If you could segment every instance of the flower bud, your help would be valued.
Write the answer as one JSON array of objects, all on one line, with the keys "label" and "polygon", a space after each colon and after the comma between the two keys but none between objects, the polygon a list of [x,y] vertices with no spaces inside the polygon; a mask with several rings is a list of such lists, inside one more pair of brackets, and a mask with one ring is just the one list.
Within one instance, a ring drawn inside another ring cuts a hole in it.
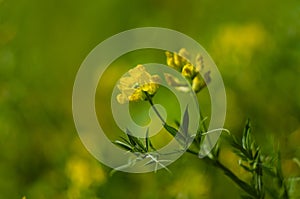
[{"label": "flower bud", "polygon": [[185,65],[184,66],[182,70],[182,75],[187,78],[191,80],[194,78],[197,73],[196,74],[196,70],[195,67],[191,64],[189,63]]},{"label": "flower bud", "polygon": [[196,94],[198,92],[206,86],[206,85],[205,81],[201,78],[201,76],[199,72],[196,77],[193,79],[192,84],[192,88]]}]

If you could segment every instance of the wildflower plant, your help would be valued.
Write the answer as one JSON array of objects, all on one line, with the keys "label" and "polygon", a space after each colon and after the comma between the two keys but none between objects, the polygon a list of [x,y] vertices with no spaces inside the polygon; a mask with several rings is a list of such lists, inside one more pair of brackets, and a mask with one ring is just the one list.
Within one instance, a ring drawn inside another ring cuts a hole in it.
[{"label": "wildflower plant", "polygon": [[[206,86],[206,83],[209,83],[210,79],[210,71],[206,72],[204,75],[205,80],[202,78],[200,73],[203,69],[204,67],[204,63],[202,55],[198,54],[195,61],[196,65],[195,66],[190,63],[186,58],[190,57],[188,52],[187,52],[185,48],[182,48],[178,53],[174,52],[174,53],[168,51],[164,54],[166,54],[166,59],[167,65],[181,73],[190,83],[194,92],[197,93]],[[168,77],[168,81],[169,81],[171,86],[177,86],[176,83],[172,77]]]},{"label": "wildflower plant", "polygon": [[[185,107],[181,122],[176,121],[176,126],[168,124],[155,105],[154,101],[155,95],[159,90],[159,85],[163,78],[157,75],[151,75],[143,65],[139,65],[129,71],[128,75],[121,78],[117,87],[119,91],[117,98],[118,103],[122,104],[127,103],[134,103],[138,101],[144,101],[150,104],[152,108],[165,130],[176,139],[180,147],[171,153],[189,153],[211,165],[223,171],[225,175],[231,179],[243,192],[240,198],[255,198],[259,199],[268,198],[293,198],[289,195],[293,190],[293,186],[287,183],[292,181],[283,177],[281,166],[280,153],[274,154],[263,154],[261,148],[254,140],[251,130],[252,130],[250,120],[247,120],[241,139],[238,139],[226,129],[208,130],[205,118],[200,113],[200,122],[197,130],[191,133],[189,128],[190,116],[188,107]],[[190,54],[183,48],[178,53],[169,51],[165,52],[167,65],[181,74],[186,79],[185,83],[173,75],[168,73],[164,73],[164,80],[170,86],[183,93],[188,92],[191,88],[196,94],[202,90],[212,81],[209,70],[203,73],[203,69],[205,65],[204,59],[201,55],[197,55],[193,65],[188,59]],[[126,128],[126,135],[113,143],[126,151],[135,154],[135,158],[128,159],[128,164],[115,168],[112,173],[127,167],[131,167],[141,161],[146,165],[155,165],[155,171],[162,168],[170,172],[167,166],[170,162],[166,155],[171,154],[163,154],[157,150],[151,140],[148,128],[145,132],[145,136],[142,138],[135,137],[133,132]],[[226,132],[222,137],[232,147],[232,151],[239,157],[238,165],[252,177],[249,181],[244,181],[220,161],[220,140],[214,147],[205,157],[201,157],[199,152],[203,146],[203,141],[205,136],[221,131]]]}]

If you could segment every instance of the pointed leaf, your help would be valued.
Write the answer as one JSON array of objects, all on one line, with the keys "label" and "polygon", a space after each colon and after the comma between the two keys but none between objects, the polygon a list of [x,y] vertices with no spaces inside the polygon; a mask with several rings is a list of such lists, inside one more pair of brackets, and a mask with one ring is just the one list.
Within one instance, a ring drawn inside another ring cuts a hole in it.
[{"label": "pointed leaf", "polygon": [[178,131],[179,130],[177,130],[173,127],[170,126],[165,123],[164,126],[164,127],[171,135],[175,137]]},{"label": "pointed leaf", "polygon": [[131,132],[127,129],[126,128],[126,133],[131,145],[134,146],[136,146],[136,143],[132,137],[133,137]]},{"label": "pointed leaf", "polygon": [[113,142],[115,144],[128,151],[132,151],[132,150],[131,146],[127,144],[117,140]]},{"label": "pointed leaf", "polygon": [[125,138],[124,137],[120,137],[123,141],[129,145],[131,145],[130,141],[129,141]]},{"label": "pointed leaf", "polygon": [[249,149],[250,147],[250,133],[251,129],[250,124],[250,120],[248,119],[245,126],[242,139],[242,145],[244,149]]},{"label": "pointed leaf", "polygon": [[188,137],[188,131],[189,121],[188,106],[187,106],[184,113],[182,125],[181,127],[182,133],[187,139]]},{"label": "pointed leaf", "polygon": [[141,152],[146,152],[146,149],[142,142],[137,138],[131,134],[131,133],[127,128],[127,135],[130,141],[130,143],[132,143],[135,148],[139,150]]},{"label": "pointed leaf", "polygon": [[174,121],[177,127],[179,128],[180,126],[180,122],[177,120]]}]

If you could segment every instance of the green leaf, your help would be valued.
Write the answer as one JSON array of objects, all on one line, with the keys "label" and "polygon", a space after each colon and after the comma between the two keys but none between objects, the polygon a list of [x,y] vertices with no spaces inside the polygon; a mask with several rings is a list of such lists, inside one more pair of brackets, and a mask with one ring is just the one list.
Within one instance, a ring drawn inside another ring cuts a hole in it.
[{"label": "green leaf", "polygon": [[250,147],[250,143],[248,142],[252,141],[250,139],[250,133],[251,129],[250,125],[250,121],[249,118],[246,122],[246,124],[244,129],[242,141],[242,147],[243,145],[244,149],[249,149]]},{"label": "green leaf", "polygon": [[127,144],[117,140],[113,142],[115,144],[128,151],[132,151],[132,150],[131,146]]},{"label": "green leaf", "polygon": [[183,120],[181,127],[182,132],[184,137],[187,138],[189,137],[188,132],[189,121],[188,106],[187,106],[184,113]]},{"label": "green leaf", "polygon": [[249,158],[248,153],[243,147],[237,140],[236,137],[230,134],[230,135],[224,138],[228,138],[227,139],[230,144],[234,149],[233,151],[240,157],[243,159],[245,159]]},{"label": "green leaf", "polygon": [[246,152],[246,154],[244,154],[250,158],[248,159],[253,159],[252,150],[252,146],[255,144],[252,142],[251,135],[251,129],[250,120],[248,119],[245,126],[242,138],[242,145]]},{"label": "green leaf", "polygon": [[153,145],[150,139],[149,140],[149,145],[152,150],[157,151],[155,147]]},{"label": "green leaf", "polygon": [[215,146],[213,148],[211,152],[214,158],[218,158],[220,153],[220,149],[219,148],[220,142],[217,142]]},{"label": "green leaf", "polygon": [[141,152],[146,152],[146,148],[145,147],[139,139],[132,135],[132,133],[127,129],[126,128],[126,132],[130,142],[135,148],[136,149]]},{"label": "green leaf", "polygon": [[180,126],[180,122],[177,120],[174,121],[174,122],[178,129]]},{"label": "green leaf", "polygon": [[131,144],[126,138],[122,137],[120,137],[123,141],[129,145],[131,145]]},{"label": "green leaf", "polygon": [[197,131],[194,141],[195,139],[195,141],[197,145],[197,146],[201,147],[203,139],[202,141],[202,134],[201,130],[197,130]]},{"label": "green leaf", "polygon": [[126,128],[126,133],[130,143],[132,146],[136,146],[136,142],[134,140],[131,132],[127,129]]},{"label": "green leaf", "polygon": [[260,151],[259,146],[256,150],[255,154],[254,155],[253,160],[258,161],[259,161],[260,155]]},{"label": "green leaf", "polygon": [[175,137],[178,131],[178,130],[173,127],[172,127],[165,123],[164,126],[164,127],[171,135]]},{"label": "green leaf", "polygon": [[164,127],[172,136],[176,138],[177,141],[181,144],[185,146],[186,144],[186,138],[176,129],[174,127],[170,126],[165,123],[164,126]]}]

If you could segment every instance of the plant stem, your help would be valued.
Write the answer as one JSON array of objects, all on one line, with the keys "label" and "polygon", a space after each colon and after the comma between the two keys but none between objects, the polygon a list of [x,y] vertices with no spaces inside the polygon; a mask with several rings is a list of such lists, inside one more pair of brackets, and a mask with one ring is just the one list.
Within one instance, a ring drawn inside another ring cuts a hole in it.
[{"label": "plant stem", "polygon": [[[260,198],[259,197],[254,189],[245,182],[237,177],[232,171],[225,166],[218,160],[212,161],[214,161],[213,164],[224,172],[224,174],[230,178],[232,180],[243,190],[247,193],[252,196],[255,196],[256,198]],[[206,159],[212,160],[210,159],[206,157]]]},{"label": "plant stem", "polygon": [[152,98],[146,91],[145,93],[147,97],[147,101],[148,100],[152,108],[155,112],[156,114],[162,122],[163,125],[167,124],[166,123],[155,106],[154,105],[153,100],[152,102]]},{"label": "plant stem", "polygon": [[[200,120],[203,121],[202,124],[205,132],[208,132],[208,129],[205,123],[203,115],[201,111],[202,110],[199,110]],[[209,146],[212,147],[212,145],[211,140],[209,135],[208,134],[207,138]]]},{"label": "plant stem", "polygon": [[[245,182],[237,177],[233,172],[224,165],[217,159],[211,158],[208,156],[202,159],[206,161],[206,162],[211,164],[223,171],[226,176],[227,176],[233,181],[243,190],[250,195],[259,198],[259,197],[254,189]],[[166,123],[162,117],[159,112],[154,105],[153,100],[152,102],[152,97],[150,96],[146,93],[147,98],[151,106],[164,125],[166,124]],[[196,152],[190,149],[187,149],[187,152],[191,154],[195,155],[198,157],[199,154]],[[205,130],[207,131],[207,127],[204,125]],[[202,114],[200,117],[203,119]],[[195,140],[192,141],[195,142]]]},{"label": "plant stem", "polygon": [[[230,179],[236,183],[238,187],[239,187],[247,193],[252,196],[255,196],[257,199],[258,197],[255,190],[245,182],[237,177],[233,172],[224,165],[218,160],[216,159],[212,159],[207,156],[203,158],[204,161],[208,163],[213,165],[223,171],[225,175],[229,177]],[[198,156],[198,153],[189,149],[188,148],[187,152],[194,155]]]}]

